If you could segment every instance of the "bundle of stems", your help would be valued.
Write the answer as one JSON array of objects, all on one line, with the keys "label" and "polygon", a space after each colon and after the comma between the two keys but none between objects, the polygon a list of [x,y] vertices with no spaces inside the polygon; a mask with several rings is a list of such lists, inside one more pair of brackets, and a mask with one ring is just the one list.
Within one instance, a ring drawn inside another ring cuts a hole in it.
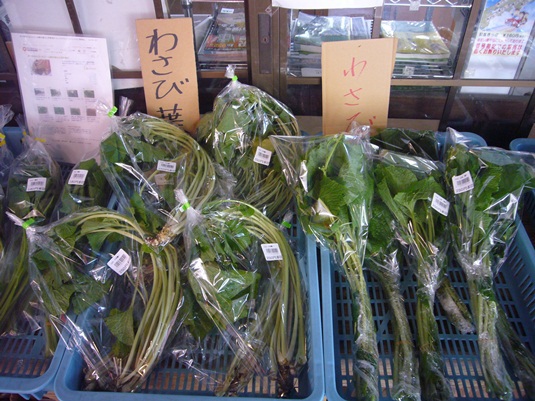
[{"label": "bundle of stems", "polygon": [[[157,251],[146,246],[144,240],[146,233],[133,218],[112,210],[96,207],[81,210],[47,226],[30,230],[30,263],[33,289],[38,295],[40,303],[59,333],[65,328],[73,343],[87,364],[86,383],[88,387],[111,391],[134,391],[141,386],[159,360],[175,323],[182,296],[180,273],[182,261],[179,251],[175,246],[168,245]],[[102,247],[106,244],[117,244],[126,255],[127,269],[123,274],[116,273],[108,267],[112,255]],[[82,315],[83,319],[74,320],[77,315]]]},{"label": "bundle of stems", "polygon": [[367,141],[357,135],[339,134],[327,137],[305,137],[287,138],[279,135],[271,138],[283,162],[289,186],[294,190],[297,208],[297,215],[305,232],[312,234],[322,243],[332,250],[343,270],[351,292],[354,339],[353,345],[354,363],[353,382],[357,398],[364,400],[375,400],[379,398],[378,379],[378,364],[379,356],[376,338],[376,332],[367,285],[362,266],[367,239],[371,197],[373,193],[373,186],[370,161],[368,155]]},{"label": "bundle of stems", "polygon": [[[271,135],[296,136],[300,133],[296,119],[288,108],[268,94],[258,88],[233,80],[218,95],[214,101],[213,111],[208,118],[202,120],[198,130],[197,139],[201,142],[217,164],[223,167],[235,180],[231,198],[242,200],[254,206],[271,218],[278,219],[286,212],[293,195],[285,182],[279,159],[269,139]],[[263,161],[256,158],[258,152],[269,153]]]},{"label": "bundle of stems", "polygon": [[[275,224],[257,209],[241,201],[231,200],[218,200],[207,203],[202,211],[202,222],[197,226],[195,242],[199,244],[206,243],[205,237],[213,239],[212,245],[205,249],[206,253],[199,252],[189,267],[199,270],[199,262],[206,266],[211,262],[217,262],[221,272],[215,275],[220,280],[224,275],[223,271],[249,270],[249,278],[251,273],[261,275],[259,293],[247,289],[256,278],[244,279],[243,289],[231,291],[242,295],[247,291],[251,294],[250,310],[233,319],[223,304],[222,293],[231,289],[220,288],[217,295],[209,288],[206,271],[188,276],[204,289],[202,303],[210,305],[208,312],[223,335],[229,338],[234,355],[223,382],[219,383],[216,389],[216,395],[235,395],[247,385],[255,373],[262,372],[262,360],[266,355],[269,361],[268,372],[277,384],[279,395],[284,396],[294,393],[294,381],[307,361],[307,344],[305,326],[306,316],[306,294],[298,264],[292,249],[283,234]],[[264,255],[255,255],[261,244],[277,244],[281,257],[271,261],[263,261]],[[235,316],[237,308],[231,308]],[[247,273],[239,275],[245,278]]]},{"label": "bundle of stems", "polygon": [[376,276],[382,287],[391,310],[394,335],[393,363],[393,378],[392,399],[399,401],[420,401],[420,384],[418,362],[414,346],[413,339],[406,311],[401,289],[401,279],[402,275],[400,261],[403,257],[401,244],[397,242],[394,217],[379,197],[375,197],[373,201],[366,255],[365,266]]},{"label": "bundle of stems", "polygon": [[456,258],[466,275],[469,287],[470,300],[478,334],[479,353],[487,390],[491,395],[507,401],[513,397],[513,385],[500,349],[501,345],[520,379],[524,380],[526,388],[533,388],[535,377],[526,372],[535,372],[534,358],[517,346],[517,340],[504,315],[494,291],[494,276],[504,261],[509,247],[516,233],[516,216],[520,197],[525,187],[533,187],[534,169],[513,152],[495,148],[469,148],[462,144],[453,144],[448,150],[446,162],[446,175],[449,188],[455,199],[451,222],[453,247]]},{"label": "bundle of stems", "polygon": [[[30,222],[27,224],[46,224],[50,218],[61,191],[62,179],[59,165],[50,157],[43,144],[31,138],[26,138],[27,144],[26,148],[14,161],[9,176],[7,194],[7,210],[18,218]],[[9,240],[3,257],[0,261],[0,334],[10,331],[17,331],[16,322],[31,299],[31,290],[29,286],[28,267],[28,241],[25,230],[21,227],[11,226]],[[44,190],[32,191],[29,183],[31,179],[45,180]]]},{"label": "bundle of stems", "polygon": [[411,254],[416,260],[416,274],[418,282],[416,315],[417,319],[418,343],[420,354],[420,377],[423,400],[450,400],[451,392],[445,372],[445,366],[442,356],[438,329],[434,312],[435,294],[446,268],[445,257],[448,247],[448,234],[446,217],[431,207],[433,196],[446,197],[442,182],[442,171],[435,162],[414,156],[404,155],[384,150],[379,154],[375,174],[378,194],[396,219],[399,238],[408,245]]},{"label": "bundle of stems", "polygon": [[[113,133],[101,143],[101,151],[103,162],[103,169],[115,192],[123,208],[129,210],[147,233],[146,242],[153,247],[164,246],[183,232],[185,217],[175,196],[175,189],[182,189],[193,207],[199,208],[212,197],[215,189],[215,168],[209,156],[191,136],[178,127],[163,120],[140,113],[134,113],[122,121],[117,132]],[[174,163],[176,168],[175,172],[158,169],[158,162]]]}]

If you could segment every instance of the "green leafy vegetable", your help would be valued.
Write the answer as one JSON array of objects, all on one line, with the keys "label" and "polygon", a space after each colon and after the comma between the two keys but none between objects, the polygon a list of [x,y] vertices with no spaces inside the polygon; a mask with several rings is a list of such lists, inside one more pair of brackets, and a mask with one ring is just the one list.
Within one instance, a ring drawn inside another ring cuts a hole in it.
[{"label": "green leafy vegetable", "polygon": [[401,272],[400,261],[402,257],[401,248],[397,241],[394,227],[396,223],[390,211],[377,195],[373,200],[372,205],[366,256],[365,266],[373,272],[381,284],[391,308],[394,338],[393,361],[394,359],[392,399],[401,401],[420,400],[420,383],[417,357],[414,348],[411,331],[400,286],[401,278]]},{"label": "green leafy vegetable", "polygon": [[[268,374],[277,381],[279,394],[284,397],[295,393],[294,382],[306,362],[305,299],[298,263],[288,242],[278,227],[257,209],[243,202],[219,200],[206,204],[202,211],[202,220],[196,223],[190,234],[193,246],[187,273],[188,280],[198,306],[205,314],[204,318],[197,316],[197,320],[206,325],[207,317],[212,327],[216,327],[233,351],[234,357],[227,369],[226,377],[216,388],[216,395],[237,395],[249,382],[254,374],[260,372],[266,357],[268,361]],[[276,244],[281,254],[281,260],[267,261],[261,250],[261,244]]]},{"label": "green leafy vegetable", "polygon": [[450,400],[451,391],[445,375],[445,367],[441,352],[437,325],[433,310],[436,291],[446,269],[445,258],[448,249],[449,237],[446,217],[431,207],[433,197],[437,195],[445,198],[441,170],[435,162],[421,158],[383,150],[379,156],[380,160],[375,169],[375,179],[379,196],[396,219],[398,231],[403,242],[407,243],[416,261],[418,285],[416,313],[417,317],[418,343],[420,354],[420,377],[423,400]]},{"label": "green leafy vegetable", "polygon": [[377,134],[371,137],[371,143],[376,145],[384,149],[426,158],[432,160],[439,160],[439,145],[434,131],[426,130],[419,130],[396,128],[386,128],[378,130]]},{"label": "green leafy vegetable", "polygon": [[[289,109],[268,94],[255,87],[232,81],[215,99],[212,113],[201,121],[198,130],[197,137],[218,165],[222,166],[235,180],[232,198],[243,200],[264,212],[271,218],[281,217],[285,213],[293,195],[285,183],[280,161],[269,139],[270,135],[299,136],[299,131],[296,120]],[[260,161],[255,161],[256,153],[266,151],[273,153]]]},{"label": "green leafy vegetable", "polygon": [[[111,189],[100,167],[95,159],[87,159],[77,164],[70,173],[63,188],[60,199],[53,216],[56,219],[66,216],[83,208],[98,206],[107,206],[110,197]],[[80,170],[87,171],[85,179],[75,184],[69,184],[71,177]]]},{"label": "green leafy vegetable", "polygon": [[[175,189],[182,189],[188,202],[195,207],[200,207],[211,197],[215,187],[215,172],[213,164],[208,155],[193,138],[179,128],[163,120],[139,113],[134,113],[121,122],[120,129],[107,137],[101,144],[102,168],[125,211],[129,210],[147,234],[146,242],[155,247],[165,245],[182,232],[184,225],[184,216],[180,209],[181,204],[176,200]],[[161,162],[167,163],[167,167],[162,167]]]},{"label": "green leafy vegetable", "polygon": [[[156,251],[145,245],[146,233],[133,218],[105,208],[96,207],[83,209],[47,226],[30,229],[30,265],[33,285],[41,304],[58,331],[67,329],[87,365],[86,380],[87,387],[110,391],[134,391],[140,387],[158,361],[172,330],[179,328],[175,322],[182,299],[180,271],[183,262],[179,248],[169,244]],[[125,256],[122,262],[126,270],[121,274],[112,270],[112,251],[116,254],[123,251]],[[71,312],[84,318],[76,320],[72,317]]]},{"label": "green leafy vegetable", "polygon": [[286,138],[281,136],[271,137],[274,145],[282,159],[287,173],[288,185],[294,189],[297,206],[297,215],[306,232],[314,234],[318,240],[327,245],[333,252],[343,269],[351,291],[353,320],[355,339],[353,343],[354,361],[354,386],[358,399],[375,400],[379,398],[377,362],[379,358],[371,305],[362,266],[365,251],[373,183],[370,172],[370,163],[365,142],[357,136],[338,134],[330,137],[308,137]]},{"label": "green leafy vegetable", "polygon": [[[467,277],[470,293],[470,299],[478,333],[480,358],[487,388],[490,394],[504,400],[512,399],[512,381],[506,369],[500,349],[500,343],[505,349],[505,355],[510,359],[518,377],[525,381],[526,388],[534,388],[535,376],[524,373],[535,371],[535,360],[514,338],[506,320],[500,311],[500,306],[493,289],[493,278],[506,256],[507,250],[516,232],[515,220],[520,197],[525,186],[534,187],[534,170],[513,153],[496,148],[479,148],[470,149],[460,143],[448,148],[446,163],[446,176],[450,192],[454,195],[455,201],[451,221],[451,230],[454,253]],[[461,185],[466,181],[471,182],[473,187]]]},{"label": "green leafy vegetable", "polygon": [[[29,144],[24,152],[20,154],[14,162],[9,176],[7,194],[7,209],[20,220],[31,220],[35,224],[45,224],[49,220],[60,193],[62,185],[61,171],[58,164],[51,159],[43,144],[28,137]],[[27,266],[28,262],[28,242],[26,234],[22,228],[13,226],[10,232],[10,242],[5,254],[0,263],[0,333],[3,333],[13,325],[13,320],[20,316],[23,308],[25,308],[31,294],[29,283]],[[30,180],[34,179],[47,180],[44,184],[44,190],[33,190]]]}]

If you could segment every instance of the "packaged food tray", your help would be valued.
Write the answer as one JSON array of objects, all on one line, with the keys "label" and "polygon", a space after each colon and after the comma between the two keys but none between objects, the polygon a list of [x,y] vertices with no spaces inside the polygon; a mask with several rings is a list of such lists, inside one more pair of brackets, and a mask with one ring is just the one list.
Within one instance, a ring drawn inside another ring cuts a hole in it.
[{"label": "packaged food tray", "polygon": [[[172,357],[163,360],[150,375],[138,393],[119,393],[82,390],[84,363],[79,353],[72,349],[67,349],[59,369],[54,385],[57,398],[62,401],[116,401],[145,400],[150,397],[151,401],[171,400],[178,401],[195,399],[199,401],[221,401],[221,397],[214,396],[209,384],[204,380],[197,380],[194,370],[183,366]],[[308,355],[308,362],[302,373],[296,380],[297,395],[292,397],[307,401],[321,401],[324,397],[323,343],[321,337],[321,318],[318,279],[317,246],[313,238],[305,236],[302,231],[293,226],[293,238],[298,241],[300,270],[308,273],[305,278],[308,291],[307,351]],[[250,400],[263,400],[278,397],[273,381],[263,377],[254,377],[245,390],[239,394],[239,398],[246,398]],[[226,371],[226,364],[230,363],[232,355],[220,358],[220,366],[211,366],[214,371]],[[204,352],[210,352],[209,348]]]},{"label": "packaged food tray", "polygon": [[[351,313],[351,302],[349,289],[340,267],[335,263],[329,251],[322,247],[320,256],[323,307],[326,398],[330,401],[355,400],[352,378],[353,368],[351,346],[353,339],[353,323]],[[524,343],[533,351],[535,350],[535,252],[522,224],[518,222],[519,228],[508,257],[495,279],[495,286],[498,297],[514,328]],[[478,353],[477,334],[462,335],[450,324],[436,301],[435,305],[436,317],[447,374],[455,399],[475,401],[494,400],[485,390],[485,384]],[[394,338],[391,325],[389,307],[378,282],[368,275],[369,290],[377,331],[377,339],[380,356],[379,369],[380,400],[391,400]],[[412,332],[415,333],[416,293],[416,283],[413,277],[406,276],[401,282]],[[452,283],[466,303],[469,303],[468,288],[461,268],[453,266],[449,272]],[[514,400],[529,400],[520,382],[514,381]]]}]

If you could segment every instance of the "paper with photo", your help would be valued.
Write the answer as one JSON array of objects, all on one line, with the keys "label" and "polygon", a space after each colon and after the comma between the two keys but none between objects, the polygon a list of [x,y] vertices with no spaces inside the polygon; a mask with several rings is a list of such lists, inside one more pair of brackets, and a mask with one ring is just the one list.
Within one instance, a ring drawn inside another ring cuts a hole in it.
[{"label": "paper with photo", "polygon": [[110,130],[111,119],[104,113],[98,111],[98,104],[114,105],[106,39],[77,36],[66,36],[43,34],[13,33],[12,38],[27,127],[30,134],[44,139],[48,151],[55,160],[73,164],[79,162],[86,153],[97,150],[103,135]]}]

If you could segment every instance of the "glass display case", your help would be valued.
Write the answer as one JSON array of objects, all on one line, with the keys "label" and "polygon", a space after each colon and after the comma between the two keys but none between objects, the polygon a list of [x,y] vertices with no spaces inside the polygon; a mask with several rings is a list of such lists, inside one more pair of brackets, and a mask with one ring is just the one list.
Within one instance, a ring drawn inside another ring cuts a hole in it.
[{"label": "glass display case", "polygon": [[[271,74],[251,70],[252,82],[278,97],[298,115],[322,116],[321,43],[325,41],[389,37],[398,37],[398,44],[391,85],[389,119],[401,123],[406,120],[406,126],[423,125],[427,128],[444,130],[455,121],[457,126],[470,131],[470,125],[458,123],[479,120],[489,122],[473,126],[480,128],[482,136],[509,138],[513,136],[527,136],[530,132],[534,115],[535,102],[532,89],[535,85],[535,53],[531,51],[534,37],[533,21],[528,16],[535,14],[535,0],[521,0],[513,2],[508,0],[384,0],[380,6],[367,8],[311,10],[278,8],[270,10],[271,23],[274,28],[271,39],[274,56]],[[477,117],[467,115],[481,109],[470,107],[482,101],[487,104],[502,104],[505,109],[495,112],[493,106]],[[487,134],[486,127],[493,121],[508,130],[499,134]],[[255,10],[249,17],[258,16],[271,2],[267,0],[255,1]]]}]

